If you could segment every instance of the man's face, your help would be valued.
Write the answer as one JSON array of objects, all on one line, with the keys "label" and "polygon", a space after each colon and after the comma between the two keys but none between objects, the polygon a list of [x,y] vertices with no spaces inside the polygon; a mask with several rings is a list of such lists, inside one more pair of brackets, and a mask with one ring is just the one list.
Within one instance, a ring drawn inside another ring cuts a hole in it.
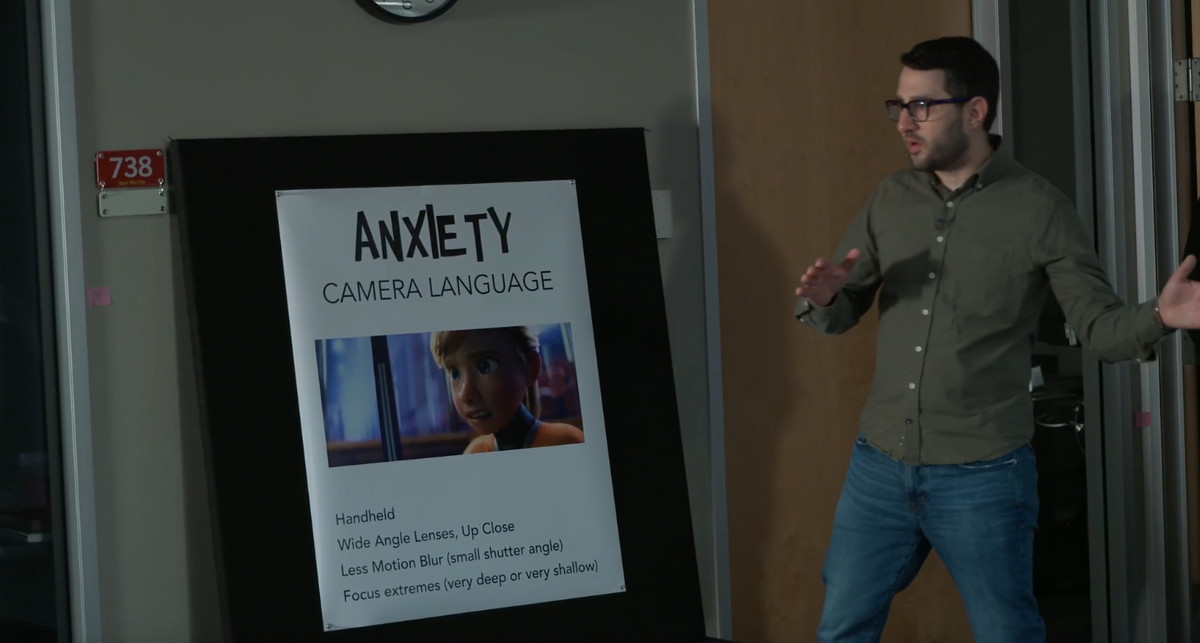
[{"label": "man's face", "polygon": [[[917,170],[936,171],[951,169],[964,157],[969,145],[962,113],[962,104],[939,104],[929,106],[927,121],[915,122],[907,110],[902,110],[897,127],[905,142],[913,167]],[[897,97],[901,102],[920,100],[946,99],[951,97],[946,90],[944,70],[917,70],[903,67],[899,78]]]}]

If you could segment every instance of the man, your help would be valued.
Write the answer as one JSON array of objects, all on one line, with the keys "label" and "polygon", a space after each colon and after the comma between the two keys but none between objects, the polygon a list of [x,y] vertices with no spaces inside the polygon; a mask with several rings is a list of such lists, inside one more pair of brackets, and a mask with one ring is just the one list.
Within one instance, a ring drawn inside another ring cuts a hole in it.
[{"label": "man", "polygon": [[1106,361],[1153,358],[1155,345],[1173,329],[1200,327],[1200,287],[1187,279],[1196,260],[1189,255],[1155,300],[1127,307],[1113,292],[1072,204],[1059,191],[997,150],[999,139],[989,134],[999,92],[997,62],[970,38],[952,37],[923,42],[902,56],[897,96],[886,105],[907,148],[913,168],[888,177],[875,190],[839,245],[834,262],[819,259],[802,275],[796,317],[824,334],[839,334],[852,328],[878,297],[880,318],[876,372],[838,507],[824,570],[826,597],[819,632],[820,641],[877,641],[895,594],[909,585],[933,547],[945,562],[964,600],[976,640],[1031,643],[1046,636],[1032,588],[1032,554],[1038,507],[1035,461],[1029,445],[1034,429],[1032,403],[1028,390],[1032,346],[1043,301],[1052,290],[1070,323],[1090,349]]}]

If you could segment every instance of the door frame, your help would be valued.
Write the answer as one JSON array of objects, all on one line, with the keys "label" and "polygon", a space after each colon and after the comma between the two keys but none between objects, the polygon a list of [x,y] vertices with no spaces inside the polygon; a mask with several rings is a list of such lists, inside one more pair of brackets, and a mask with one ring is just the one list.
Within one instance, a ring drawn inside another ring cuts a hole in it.
[{"label": "door frame", "polygon": [[[1130,611],[1130,640],[1187,640],[1190,636],[1190,589],[1187,582],[1186,461],[1183,398],[1183,333],[1175,332],[1160,344],[1156,360],[1137,364],[1131,371],[1135,409],[1150,414],[1148,423],[1122,430],[1121,421],[1113,423],[1123,435],[1131,435],[1133,449],[1122,450],[1125,479],[1118,490],[1126,495],[1125,506],[1142,505],[1140,519],[1119,526],[1110,521],[1110,530],[1123,527],[1142,548],[1124,552],[1124,559],[1144,571],[1141,584],[1131,583],[1124,588]],[[1131,148],[1127,160],[1132,174],[1132,217],[1125,217],[1130,230],[1126,244],[1130,264],[1128,277],[1140,302],[1154,297],[1180,261],[1177,128],[1184,113],[1174,101],[1174,62],[1178,45],[1173,36],[1173,2],[1169,0],[1101,0],[1111,18],[1105,26],[1127,64],[1129,84],[1109,96],[1148,97],[1119,103],[1129,113],[1126,121]],[[1111,496],[1118,496],[1115,485],[1110,485]]]},{"label": "door frame", "polygon": [[102,628],[92,432],[83,257],[82,209],[76,108],[70,0],[39,0],[40,7],[47,173],[48,177],[56,342],[58,368],[59,420],[61,438],[67,560],[70,597],[71,639],[74,643],[101,643]]},{"label": "door frame", "polygon": [[732,607],[726,479],[726,457],[724,433],[724,387],[722,371],[716,203],[715,168],[708,17],[708,0],[692,0],[695,77],[695,116],[698,126],[700,186],[702,262],[706,337],[707,395],[709,422],[709,496],[711,503],[713,577],[700,580],[711,585],[714,605],[706,605],[706,619],[710,636],[732,640]]}]

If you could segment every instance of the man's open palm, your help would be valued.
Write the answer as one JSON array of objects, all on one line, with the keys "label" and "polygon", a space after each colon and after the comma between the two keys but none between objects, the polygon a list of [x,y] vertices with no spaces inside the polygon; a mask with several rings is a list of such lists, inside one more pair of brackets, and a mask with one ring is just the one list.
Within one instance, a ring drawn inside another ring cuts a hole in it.
[{"label": "man's open palm", "polygon": [[[837,293],[846,283],[850,273],[861,254],[858,249],[854,248],[849,251],[841,263],[827,263],[823,258],[819,258],[809,267],[801,278],[801,284],[796,290],[797,296],[806,297],[818,306],[825,306],[829,304]],[[1200,308],[1197,315],[1200,316]]]},{"label": "man's open palm", "polygon": [[1200,282],[1190,280],[1189,276],[1196,265],[1196,256],[1188,255],[1164,286],[1159,297],[1159,310],[1163,323],[1169,327],[1183,329],[1200,329]]}]

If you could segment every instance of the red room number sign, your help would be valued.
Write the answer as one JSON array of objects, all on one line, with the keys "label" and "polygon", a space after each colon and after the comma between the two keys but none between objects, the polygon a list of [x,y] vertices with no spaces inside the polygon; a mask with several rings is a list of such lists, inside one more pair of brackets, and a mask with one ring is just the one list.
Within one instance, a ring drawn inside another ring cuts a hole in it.
[{"label": "red room number sign", "polygon": [[157,187],[165,184],[165,157],[162,150],[152,149],[122,150],[97,152],[96,157],[97,186],[103,189],[142,187]]}]

